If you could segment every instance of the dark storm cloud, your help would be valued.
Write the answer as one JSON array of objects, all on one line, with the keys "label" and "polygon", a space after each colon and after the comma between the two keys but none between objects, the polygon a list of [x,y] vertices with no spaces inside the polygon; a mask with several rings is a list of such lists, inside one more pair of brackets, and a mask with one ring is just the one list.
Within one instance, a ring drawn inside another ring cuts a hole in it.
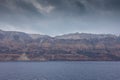
[{"label": "dark storm cloud", "polygon": [[[54,10],[51,11],[51,14],[56,12],[57,14],[59,13],[63,14],[61,13],[65,14],[70,15],[68,14],[72,15],[71,14],[73,15],[76,14],[74,15],[79,14],[76,16],[79,16],[84,13],[84,14],[93,13],[106,10],[110,11],[111,13],[115,11],[119,12],[120,10],[120,1],[118,0],[0,0],[0,13],[8,11],[8,13],[12,11],[13,12],[23,12],[21,11],[26,12],[30,12],[26,14],[35,14],[39,16],[43,14],[44,16],[44,9],[46,9],[46,14],[48,9],[49,10],[48,8],[50,7],[47,5],[52,5],[50,6],[54,7]],[[37,9],[41,7],[41,12],[37,10]],[[50,14],[48,10],[49,16]],[[48,6],[47,8],[44,7]],[[36,3],[36,7],[35,5]],[[42,11],[43,9],[43,13]]]},{"label": "dark storm cloud", "polygon": [[[70,32],[92,32],[97,33],[101,32],[105,33],[119,33],[119,29],[120,13],[120,0],[0,0],[0,27],[1,29],[10,30],[17,30],[29,32],[39,32],[53,35],[65,33]],[[109,29],[109,30],[106,29],[110,28]]]},{"label": "dark storm cloud", "polygon": [[[67,12],[67,11],[69,12],[70,11],[73,13],[76,13],[80,11],[81,12],[86,10],[91,11],[87,9],[97,8],[96,9],[96,10],[99,9],[97,10],[101,9],[110,10],[112,9],[120,11],[120,1],[118,0],[0,0],[0,7],[4,7],[2,6],[6,7],[7,6],[9,8],[13,7],[12,8],[18,7],[16,8],[20,9],[21,8],[27,10],[31,10],[31,12],[36,12],[35,6],[32,5],[32,3],[38,2],[36,3],[40,4],[45,7],[45,6],[49,5],[53,5],[55,8],[55,10],[59,11],[63,11]],[[74,12],[71,11],[76,11]]]}]

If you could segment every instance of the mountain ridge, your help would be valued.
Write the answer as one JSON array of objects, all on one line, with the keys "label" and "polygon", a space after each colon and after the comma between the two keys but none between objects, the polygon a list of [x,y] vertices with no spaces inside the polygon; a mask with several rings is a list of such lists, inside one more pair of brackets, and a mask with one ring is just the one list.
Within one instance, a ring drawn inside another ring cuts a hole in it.
[{"label": "mountain ridge", "polygon": [[[13,31],[6,31],[0,30],[0,61],[25,61],[23,60],[32,61],[42,61],[61,60],[66,60],[70,61],[74,60],[81,61],[89,61],[93,60],[97,61],[101,61],[118,60],[116,61],[120,60],[120,36],[118,36],[110,34],[97,34],[79,33],[74,33],[62,35],[61,36],[51,37],[47,35],[33,34],[29,34],[21,32]],[[21,57],[22,55],[22,59]]]},{"label": "mountain ridge", "polygon": [[[95,37],[91,37],[91,38],[94,38],[98,36],[101,36],[101,38],[105,38],[105,37],[117,37],[117,35],[114,34],[95,34],[95,33],[79,33],[79,32],[75,32],[75,33],[67,33],[67,34],[63,34],[63,35],[57,35],[53,37],[48,35],[36,34],[33,33],[33,34],[30,34],[30,33],[20,32],[20,31],[5,31],[0,29],[0,34],[1,32],[22,33],[22,34],[28,34],[30,37],[34,39],[34,38],[37,39],[37,38],[44,38],[44,37],[49,37],[49,38],[57,38],[57,39],[72,39],[72,37],[71,38],[69,38],[69,36],[76,36],[76,35],[79,36],[79,38],[76,38],[76,39],[84,39],[84,38],[80,38],[80,37],[85,36],[90,38],[90,36],[95,36]],[[68,37],[68,38],[64,38],[64,37]]]}]

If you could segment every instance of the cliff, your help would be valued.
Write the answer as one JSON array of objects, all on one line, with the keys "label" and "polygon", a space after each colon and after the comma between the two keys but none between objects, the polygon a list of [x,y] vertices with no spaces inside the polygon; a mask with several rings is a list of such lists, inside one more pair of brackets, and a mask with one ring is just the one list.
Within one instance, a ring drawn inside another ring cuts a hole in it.
[{"label": "cliff", "polygon": [[61,60],[76,60],[89,61],[93,60],[98,61],[110,60],[119,61],[120,59],[120,36],[113,35],[109,34],[96,34],[80,33],[76,33],[61,35],[62,36],[51,37],[46,35],[32,34],[27,34],[22,32],[8,31],[4,31],[0,30],[0,61],[42,61]]}]

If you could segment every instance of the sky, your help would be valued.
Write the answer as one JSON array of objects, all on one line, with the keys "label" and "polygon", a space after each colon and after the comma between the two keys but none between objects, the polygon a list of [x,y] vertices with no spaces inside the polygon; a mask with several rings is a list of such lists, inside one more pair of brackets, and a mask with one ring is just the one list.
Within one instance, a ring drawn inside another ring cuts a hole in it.
[{"label": "sky", "polygon": [[80,33],[87,33],[106,34],[120,34],[120,0],[0,0],[0,29],[8,31],[19,31],[29,33],[42,34],[54,36],[63,34],[79,32]]}]

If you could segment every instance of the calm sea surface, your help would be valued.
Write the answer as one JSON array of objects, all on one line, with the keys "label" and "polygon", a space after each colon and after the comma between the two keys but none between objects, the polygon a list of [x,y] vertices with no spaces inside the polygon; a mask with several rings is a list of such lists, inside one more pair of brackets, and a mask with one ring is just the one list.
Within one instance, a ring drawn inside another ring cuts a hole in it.
[{"label": "calm sea surface", "polygon": [[60,62],[59,61],[57,62],[0,62],[0,80],[120,80],[120,62],[78,62],[80,61],[73,62],[75,61],[71,62],[64,61]]}]

